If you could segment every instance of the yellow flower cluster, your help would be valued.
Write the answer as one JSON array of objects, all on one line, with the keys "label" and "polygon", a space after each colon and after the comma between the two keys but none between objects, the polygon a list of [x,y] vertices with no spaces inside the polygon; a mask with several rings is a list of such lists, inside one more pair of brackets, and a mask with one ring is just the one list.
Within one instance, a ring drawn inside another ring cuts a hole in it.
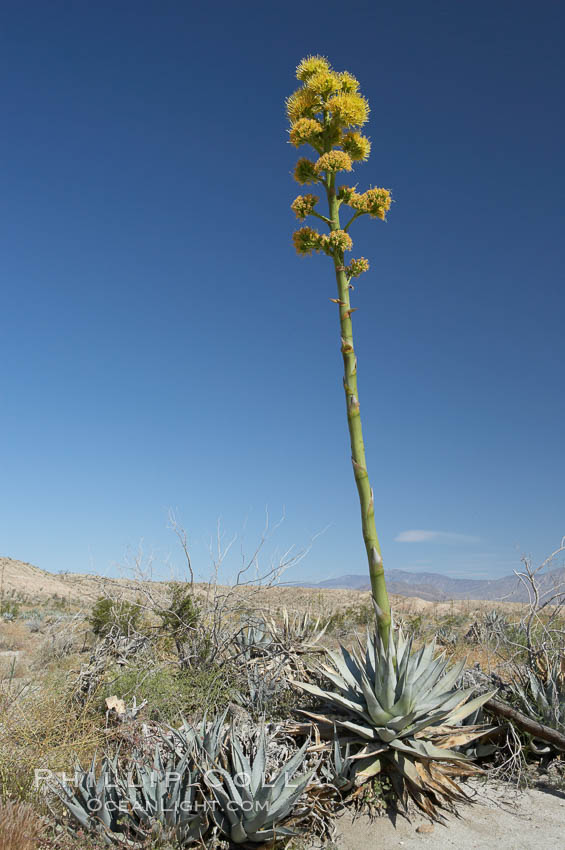
[{"label": "yellow flower cluster", "polygon": [[297,148],[303,144],[308,143],[315,143],[316,139],[323,131],[323,127],[317,120],[306,118],[301,118],[292,125],[290,132],[290,142]]},{"label": "yellow flower cluster", "polygon": [[304,220],[306,216],[312,213],[319,199],[319,197],[312,194],[305,194],[307,195],[298,196],[291,205],[291,208],[299,220]]},{"label": "yellow flower cluster", "polygon": [[299,255],[307,255],[312,253],[312,251],[318,251],[322,249],[322,242],[324,238],[322,235],[312,228],[306,226],[301,228],[293,233],[293,241],[295,249]]},{"label": "yellow flower cluster", "polygon": [[366,161],[369,157],[371,149],[371,144],[369,139],[356,132],[348,132],[341,138],[341,145],[344,151],[348,153],[352,160],[357,161]]},{"label": "yellow flower cluster", "polygon": [[339,74],[341,85],[341,90],[346,93],[353,93],[358,91],[360,85],[357,79],[353,75],[346,71]]},{"label": "yellow flower cluster", "polygon": [[306,87],[297,90],[288,97],[286,101],[286,109],[287,115],[291,123],[294,123],[303,117],[312,118],[320,111],[320,100],[317,94]]},{"label": "yellow flower cluster", "polygon": [[333,173],[340,171],[352,171],[352,164],[350,156],[343,151],[333,150],[322,155],[315,164],[316,174],[320,174],[325,171]]},{"label": "yellow flower cluster", "polygon": [[335,230],[321,237],[322,241],[322,247],[327,253],[334,254],[335,252],[342,253],[352,248],[353,244],[352,240],[348,233],[342,230]]},{"label": "yellow flower cluster", "polygon": [[341,90],[341,83],[339,75],[332,71],[321,71],[311,76],[308,80],[306,84],[308,90],[313,92],[323,98],[327,98],[331,95]]},{"label": "yellow flower cluster", "polygon": [[343,127],[356,126],[362,126],[367,122],[369,114],[369,105],[367,100],[361,95],[357,93],[349,93],[339,93],[329,99],[327,105],[332,114],[333,118],[339,122]]},{"label": "yellow flower cluster", "polygon": [[294,174],[294,178],[300,185],[311,184],[319,181],[319,176],[316,170],[315,164],[307,158],[300,158],[296,164]]},{"label": "yellow flower cluster", "polygon": [[390,191],[382,188],[372,188],[361,194],[354,193],[347,203],[354,209],[362,213],[368,213],[371,217],[378,218],[385,220],[385,216],[391,205],[391,196]]},{"label": "yellow flower cluster", "polygon": [[297,79],[301,81],[306,81],[314,74],[330,70],[330,64],[326,58],[318,55],[311,55],[302,60],[297,67],[296,72]]},{"label": "yellow flower cluster", "polygon": [[357,259],[352,259],[346,268],[346,273],[350,278],[359,276],[364,272],[368,271],[369,267],[369,263],[367,259],[362,257]]}]

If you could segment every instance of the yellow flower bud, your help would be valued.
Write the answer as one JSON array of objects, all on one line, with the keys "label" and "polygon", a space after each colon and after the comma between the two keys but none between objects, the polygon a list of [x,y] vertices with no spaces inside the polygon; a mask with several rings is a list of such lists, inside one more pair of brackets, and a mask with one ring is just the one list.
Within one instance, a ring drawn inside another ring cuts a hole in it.
[{"label": "yellow flower bud", "polygon": [[307,255],[312,253],[312,251],[317,251],[321,250],[323,237],[315,229],[308,227],[303,227],[293,233],[293,242],[296,250],[299,255]]},{"label": "yellow flower bud", "polygon": [[316,172],[320,174],[324,171],[334,173],[340,171],[352,171],[352,166],[351,159],[347,153],[337,150],[332,150],[322,155],[317,161],[315,165]]},{"label": "yellow flower bud", "polygon": [[362,126],[367,122],[369,114],[369,106],[367,101],[362,95],[355,93],[340,93],[330,98],[327,105],[335,119],[344,127],[355,126]]},{"label": "yellow flower bud", "polygon": [[390,191],[382,188],[374,188],[368,190],[362,194],[355,193],[347,203],[354,209],[363,213],[367,213],[374,218],[376,217],[385,220],[386,213],[390,208],[392,201]]},{"label": "yellow flower bud", "polygon": [[291,205],[291,208],[298,219],[302,220],[314,210],[315,206],[319,200],[319,197],[312,194],[307,194],[302,196],[298,196]]},{"label": "yellow flower bud", "polygon": [[353,93],[358,91],[360,85],[357,79],[353,75],[346,71],[339,74],[339,77],[341,85],[341,91],[345,93]]},{"label": "yellow flower bud", "polygon": [[357,132],[347,132],[342,138],[341,143],[342,149],[348,153],[352,160],[357,161],[365,161],[369,158],[371,147],[369,139]]},{"label": "yellow flower bud", "polygon": [[321,237],[323,249],[330,255],[339,254],[351,249],[353,245],[352,240],[348,233],[342,230],[335,230]]},{"label": "yellow flower bud", "polygon": [[313,118],[320,109],[321,105],[320,100],[316,93],[304,87],[297,90],[286,99],[286,110],[289,121],[293,124],[302,118]]},{"label": "yellow flower bud", "polygon": [[321,97],[326,98],[332,94],[339,91],[341,87],[339,75],[330,71],[323,71],[315,74],[310,77],[305,84],[308,90],[314,92]]},{"label": "yellow flower bud", "polygon": [[369,270],[369,263],[367,259],[362,257],[357,259],[352,259],[346,268],[346,274],[350,277],[357,277]]},{"label": "yellow flower bud", "polygon": [[315,164],[307,158],[300,158],[295,166],[294,177],[297,182],[302,185],[307,184],[311,184],[319,181],[319,176],[316,170]]},{"label": "yellow flower bud", "polygon": [[302,60],[297,67],[296,72],[297,79],[301,81],[306,81],[314,74],[326,71],[329,71],[331,66],[326,58],[318,55],[311,55]]},{"label": "yellow flower bud", "polygon": [[314,144],[319,136],[323,131],[323,127],[317,120],[306,118],[302,118],[293,124],[290,131],[290,141],[296,148],[307,143]]}]

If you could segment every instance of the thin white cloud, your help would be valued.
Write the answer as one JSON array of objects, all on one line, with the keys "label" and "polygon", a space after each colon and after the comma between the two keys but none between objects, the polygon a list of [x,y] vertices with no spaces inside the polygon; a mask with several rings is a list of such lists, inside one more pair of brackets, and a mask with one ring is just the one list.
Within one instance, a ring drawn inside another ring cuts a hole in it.
[{"label": "thin white cloud", "polygon": [[480,538],[474,536],[451,532],[412,529],[400,532],[395,538],[395,542],[406,543],[444,543],[448,544],[467,543],[474,543],[479,542]]}]

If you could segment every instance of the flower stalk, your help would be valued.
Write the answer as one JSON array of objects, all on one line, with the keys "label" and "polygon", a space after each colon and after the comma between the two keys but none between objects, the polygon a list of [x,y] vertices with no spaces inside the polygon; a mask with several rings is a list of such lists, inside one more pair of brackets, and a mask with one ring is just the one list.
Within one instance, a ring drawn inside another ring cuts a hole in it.
[{"label": "flower stalk", "polygon": [[[298,161],[294,175],[297,183],[318,185],[326,191],[328,216],[315,209],[319,196],[308,194],[296,198],[291,207],[300,221],[311,215],[323,221],[329,227],[326,234],[305,225],[294,233],[293,240],[298,254],[305,255],[322,251],[333,259],[337,286],[337,298],[330,299],[338,305],[344,374],[343,378],[353,471],[360,501],[363,538],[366,550],[373,598],[376,605],[378,630],[386,647],[389,639],[391,618],[390,606],[384,575],[383,561],[375,523],[374,496],[368,474],[362,428],[357,377],[357,360],[354,347],[352,321],[351,280],[368,270],[369,264],[365,258],[354,259],[345,265],[345,253],[354,246],[348,229],[362,214],[384,220],[391,203],[390,191],[374,187],[361,194],[349,186],[336,184],[339,173],[352,171],[354,161],[366,161],[372,144],[358,130],[368,121],[369,107],[364,97],[358,93],[359,83],[350,73],[336,73],[323,56],[309,56],[299,64],[296,75],[303,85],[287,99],[286,107],[291,126],[290,141],[296,148],[308,143],[318,155],[315,162],[303,157]],[[340,220],[340,209],[343,204],[351,208],[353,214],[343,229]]]}]

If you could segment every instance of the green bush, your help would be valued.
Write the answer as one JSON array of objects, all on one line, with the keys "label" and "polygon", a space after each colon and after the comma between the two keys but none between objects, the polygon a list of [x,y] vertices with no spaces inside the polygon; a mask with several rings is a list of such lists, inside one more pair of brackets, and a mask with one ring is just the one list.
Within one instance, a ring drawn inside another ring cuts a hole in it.
[{"label": "green bush", "polygon": [[216,668],[186,671],[179,671],[167,669],[110,671],[111,679],[102,689],[102,703],[107,696],[116,695],[129,703],[135,695],[138,703],[147,699],[146,713],[151,719],[172,724],[181,722],[182,716],[189,718],[191,714],[218,711],[226,707],[235,698],[236,692],[229,670]]},{"label": "green bush", "polygon": [[194,630],[200,621],[201,615],[200,607],[194,597],[191,587],[180,583],[173,583],[171,587],[171,598],[167,607],[160,610],[159,614],[164,630],[176,638],[184,635]]},{"label": "green bush", "polygon": [[121,634],[127,635],[138,628],[142,613],[142,609],[138,604],[114,600],[103,597],[99,597],[93,607],[89,620],[92,630],[97,637],[105,637],[112,628],[117,628]]},{"label": "green bush", "polygon": [[373,623],[374,619],[374,610],[371,604],[364,604],[356,606],[350,606],[334,613],[329,618],[327,628],[327,633],[342,632],[346,633],[354,630],[359,627]]},{"label": "green bush", "polygon": [[20,605],[16,602],[12,600],[3,599],[0,603],[0,616],[6,615],[6,619],[14,619],[18,617],[20,613]]}]

